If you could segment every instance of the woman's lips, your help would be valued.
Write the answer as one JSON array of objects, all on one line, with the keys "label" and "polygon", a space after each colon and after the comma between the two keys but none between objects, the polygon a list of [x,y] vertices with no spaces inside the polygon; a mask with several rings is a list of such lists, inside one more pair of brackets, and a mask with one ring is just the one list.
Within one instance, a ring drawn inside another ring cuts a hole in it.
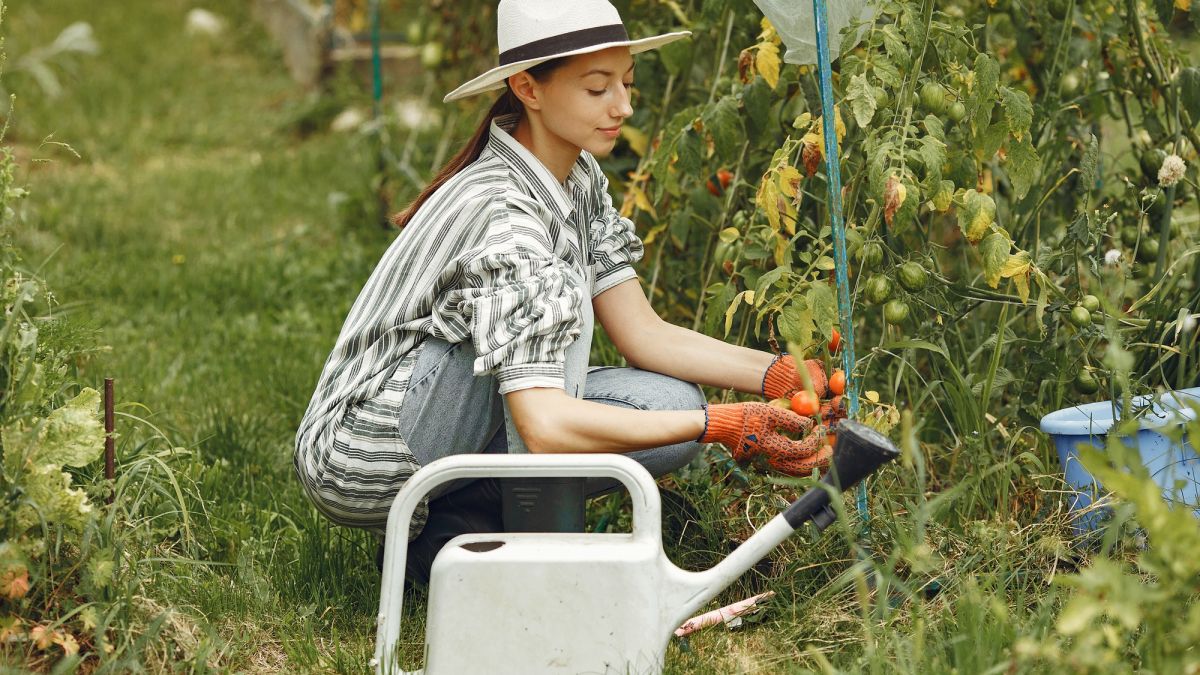
[{"label": "woman's lips", "polygon": [[601,133],[611,138],[615,138],[619,136],[620,130],[620,126],[612,128],[607,129],[603,128],[599,129]]}]

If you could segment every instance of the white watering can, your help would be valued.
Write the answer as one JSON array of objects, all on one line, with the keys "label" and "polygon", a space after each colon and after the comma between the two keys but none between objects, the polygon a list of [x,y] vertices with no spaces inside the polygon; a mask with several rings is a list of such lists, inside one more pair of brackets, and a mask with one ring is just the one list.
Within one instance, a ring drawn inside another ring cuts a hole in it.
[{"label": "white watering can", "polygon": [[438,484],[460,478],[553,476],[558,477],[608,477],[621,481],[633,497],[632,533],[605,534],[516,532],[460,535],[444,545],[431,567],[426,628],[425,668],[409,675],[581,673],[607,674],[660,673],[673,631],[808,520],[823,530],[836,519],[829,500],[832,489],[847,489],[900,454],[890,440],[865,425],[847,420],[840,423],[832,466],[820,485],[809,490],[711,570],[684,572],[671,563],[662,549],[659,492],[652,476],[637,462],[620,454],[457,455],[431,462],[408,479],[390,509],[386,537],[376,651],[372,663],[377,673],[403,674],[397,655],[410,518],[422,497]]}]

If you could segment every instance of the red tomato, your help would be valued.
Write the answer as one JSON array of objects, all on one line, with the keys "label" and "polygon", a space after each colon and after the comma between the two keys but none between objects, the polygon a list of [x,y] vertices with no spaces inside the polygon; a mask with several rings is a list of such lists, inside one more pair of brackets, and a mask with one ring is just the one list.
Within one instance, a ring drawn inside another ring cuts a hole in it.
[{"label": "red tomato", "polygon": [[791,402],[791,407],[794,412],[800,415],[807,416],[812,416],[818,413],[820,408],[819,401],[815,393],[806,390],[802,390],[793,395]]},{"label": "red tomato", "polygon": [[839,331],[836,327],[832,329],[832,335],[828,344],[829,351],[835,354],[840,350],[841,344],[841,336]]}]

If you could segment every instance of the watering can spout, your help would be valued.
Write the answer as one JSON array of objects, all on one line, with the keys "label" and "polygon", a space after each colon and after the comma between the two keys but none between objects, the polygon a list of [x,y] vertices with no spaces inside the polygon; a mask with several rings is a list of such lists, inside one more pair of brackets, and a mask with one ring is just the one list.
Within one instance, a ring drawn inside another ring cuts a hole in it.
[{"label": "watering can spout", "polygon": [[678,604],[668,604],[679,608],[672,615],[672,625],[679,625],[749,569],[805,523],[811,521],[822,531],[836,520],[830,499],[832,494],[849,489],[884,465],[899,456],[900,452],[888,438],[862,423],[846,420],[840,424],[831,468],[818,485],[813,487],[774,518],[717,565],[706,571],[692,573],[679,570],[669,577],[673,582],[672,597]]}]

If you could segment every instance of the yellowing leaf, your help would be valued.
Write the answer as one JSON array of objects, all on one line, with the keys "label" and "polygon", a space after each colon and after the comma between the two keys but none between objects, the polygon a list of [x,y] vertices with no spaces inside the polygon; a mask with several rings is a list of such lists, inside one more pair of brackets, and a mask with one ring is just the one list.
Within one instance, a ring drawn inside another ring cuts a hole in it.
[{"label": "yellowing leaf", "polygon": [[865,392],[864,395],[865,398],[872,403],[879,403],[880,397],[877,391],[871,390]]},{"label": "yellowing leaf", "polygon": [[972,243],[978,243],[988,231],[995,220],[996,207],[993,199],[987,194],[972,189],[965,192],[963,206],[958,210],[959,224],[964,236]]},{"label": "yellowing leaf", "polygon": [[1032,265],[1030,254],[1025,251],[1019,251],[1010,255],[1002,267],[1000,273],[1003,278],[1011,278],[1023,302],[1029,302],[1029,275]]},{"label": "yellowing leaf", "polygon": [[763,179],[756,197],[756,202],[764,211],[773,230],[777,232],[781,229],[780,208],[779,209],[780,196],[779,187],[770,170]]},{"label": "yellowing leaf", "polygon": [[631,149],[639,156],[644,156],[648,148],[649,142],[648,136],[642,131],[631,125],[622,125],[620,132],[621,136],[629,143]]},{"label": "yellowing leaf", "polygon": [[670,223],[664,222],[652,228],[643,239],[643,245],[649,245],[653,243],[659,234],[666,230],[669,224]]},{"label": "yellowing leaf", "polygon": [[801,175],[798,169],[790,165],[786,165],[778,174],[778,181],[780,192],[789,197],[796,198],[798,191],[798,187],[801,179]]},{"label": "yellowing leaf", "polygon": [[780,38],[776,29],[768,18],[765,15],[760,22],[761,32],[759,36],[760,40],[769,42],[780,43]]},{"label": "yellowing leaf", "polygon": [[[778,268],[790,264],[790,259],[791,249],[789,239],[777,233],[774,251],[774,260]],[[789,229],[795,229],[793,223]]]},{"label": "yellowing leaf", "polygon": [[781,61],[778,45],[772,42],[763,42],[758,45],[755,60],[756,71],[761,75],[769,86],[773,89],[777,86],[780,75]]},{"label": "yellowing leaf", "polygon": [[657,219],[657,213],[644,191],[641,187],[631,185],[628,189],[634,200],[636,207],[648,213],[653,217]]},{"label": "yellowing leaf", "polygon": [[742,304],[742,299],[745,298],[746,304],[750,304],[754,303],[754,291],[743,291],[734,296],[732,302],[725,311],[725,337],[730,336],[730,329],[733,328],[733,313],[738,311],[738,306]]},{"label": "yellowing leaf", "polygon": [[740,234],[736,227],[726,227],[718,234],[720,241],[727,244],[731,244],[739,238]]}]

